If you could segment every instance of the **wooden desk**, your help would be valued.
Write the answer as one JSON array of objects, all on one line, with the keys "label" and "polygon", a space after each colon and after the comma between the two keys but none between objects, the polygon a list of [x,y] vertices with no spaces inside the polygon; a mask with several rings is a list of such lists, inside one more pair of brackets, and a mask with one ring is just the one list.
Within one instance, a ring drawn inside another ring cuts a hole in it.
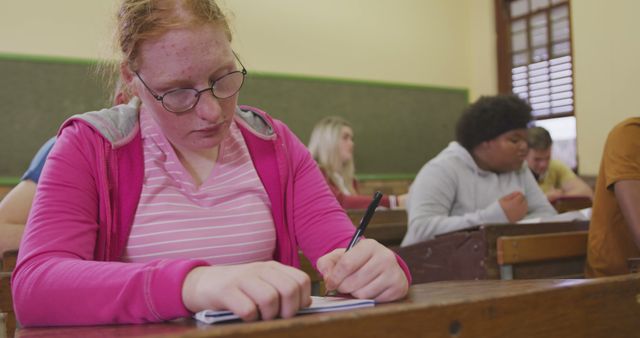
[{"label": "wooden desk", "polygon": [[[499,237],[508,236],[563,233],[588,230],[588,222],[575,222],[526,224],[493,224],[442,235],[431,240],[400,248],[396,251],[408,264],[412,274],[414,284],[437,281],[448,280],[501,279],[497,242]],[[511,277],[515,279],[550,278],[574,278],[583,276],[585,255],[550,261],[540,261],[521,264],[513,268]]]},{"label": "wooden desk", "polygon": [[[579,231],[557,232],[552,233],[528,235],[502,236],[497,239],[497,260],[500,267],[500,275],[501,279],[513,279],[513,270],[529,264],[540,262],[553,263],[576,259],[579,263],[577,272],[573,270],[567,271],[558,271],[555,273],[566,274],[561,277],[573,277],[571,276],[565,276],[572,273],[578,277],[582,277],[583,266],[586,258],[588,239],[588,231]],[[547,278],[548,275],[541,275]]]},{"label": "wooden desk", "polygon": [[239,323],[216,325],[197,325],[192,319],[162,324],[89,327],[35,328],[18,330],[17,337],[117,337],[148,336],[177,337],[303,337],[307,338],[324,337],[422,337],[452,338],[479,337],[497,338],[502,337],[542,338],[553,337],[633,337],[638,335],[637,322],[640,317],[640,306],[638,302],[640,291],[640,273],[615,277],[587,280],[521,280],[503,281],[497,280],[440,282],[412,286],[407,300],[396,303],[379,305],[374,308],[303,316],[290,319],[251,323]]},{"label": "wooden desk", "polygon": [[592,207],[592,200],[590,197],[582,196],[577,196],[573,197],[564,197],[557,200],[552,203],[553,207],[555,208],[558,213],[562,213],[570,211],[578,210]]},{"label": "wooden desk", "polygon": [[13,305],[10,285],[11,273],[9,272],[0,272],[0,331],[0,337],[4,337],[5,335],[8,337],[12,337],[11,333],[15,330],[16,326],[16,322],[15,315],[13,311]]},{"label": "wooden desk", "polygon": [[0,200],[2,200],[7,193],[13,188],[13,185],[0,185]]},{"label": "wooden desk", "polygon": [[392,194],[397,195],[406,194],[409,190],[410,185],[415,177],[414,175],[400,175],[394,178],[384,177],[380,177],[378,174],[378,177],[359,177],[358,182],[358,188],[359,194],[366,195],[372,195],[376,191],[380,191],[387,195]]},{"label": "wooden desk", "polygon": [[1,264],[1,271],[8,272],[13,271],[16,265],[17,260],[18,250],[8,250],[3,252],[2,253],[2,258],[0,262]]},{"label": "wooden desk", "polygon": [[640,271],[640,257],[633,257],[627,259],[627,263],[629,268],[629,272],[632,273],[639,273]]}]

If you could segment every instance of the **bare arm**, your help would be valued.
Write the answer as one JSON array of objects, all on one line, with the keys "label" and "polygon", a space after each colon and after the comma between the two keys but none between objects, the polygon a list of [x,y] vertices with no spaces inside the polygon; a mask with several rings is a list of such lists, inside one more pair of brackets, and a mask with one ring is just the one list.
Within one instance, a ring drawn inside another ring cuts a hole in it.
[{"label": "bare arm", "polygon": [[593,192],[589,185],[580,178],[576,176],[572,179],[568,180],[562,184],[562,191],[564,196],[587,196],[593,199]]},{"label": "bare arm", "polygon": [[637,201],[640,200],[640,180],[623,180],[615,183],[613,188],[614,188],[615,195],[621,210],[637,247],[640,248],[640,208],[637,207]]},{"label": "bare arm", "polygon": [[26,180],[21,182],[8,193],[0,203],[0,252],[8,250],[18,249],[18,248],[32,204],[36,189],[36,184],[32,181]]}]

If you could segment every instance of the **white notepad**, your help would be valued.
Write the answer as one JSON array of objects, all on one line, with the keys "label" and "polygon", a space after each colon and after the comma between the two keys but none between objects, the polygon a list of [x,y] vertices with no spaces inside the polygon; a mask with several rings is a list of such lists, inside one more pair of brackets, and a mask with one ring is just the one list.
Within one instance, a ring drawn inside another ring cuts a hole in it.
[{"label": "white notepad", "polygon": [[589,221],[591,218],[592,208],[585,208],[585,209],[570,211],[555,215],[534,218],[524,219],[516,223],[523,224],[535,223],[560,222],[583,221]]},{"label": "white notepad", "polygon": [[[360,308],[371,307],[375,306],[375,301],[371,299],[356,299],[337,297],[322,297],[312,296],[312,303],[309,307],[298,310],[298,314],[304,314],[324,312],[342,311]],[[239,317],[230,311],[224,311],[204,310],[195,314],[194,318],[202,322],[209,324],[220,322],[235,320],[239,320]]]}]

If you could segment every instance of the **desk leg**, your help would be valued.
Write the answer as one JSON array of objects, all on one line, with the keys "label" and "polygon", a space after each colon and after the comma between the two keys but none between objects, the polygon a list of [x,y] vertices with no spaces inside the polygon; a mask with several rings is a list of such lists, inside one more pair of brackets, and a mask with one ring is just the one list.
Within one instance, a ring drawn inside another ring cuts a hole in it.
[{"label": "desk leg", "polygon": [[511,265],[501,265],[500,268],[500,278],[503,280],[513,280],[513,266]]},{"label": "desk leg", "polygon": [[6,323],[7,317],[6,313],[0,313],[0,338],[6,338],[8,334],[7,330],[7,326]]}]

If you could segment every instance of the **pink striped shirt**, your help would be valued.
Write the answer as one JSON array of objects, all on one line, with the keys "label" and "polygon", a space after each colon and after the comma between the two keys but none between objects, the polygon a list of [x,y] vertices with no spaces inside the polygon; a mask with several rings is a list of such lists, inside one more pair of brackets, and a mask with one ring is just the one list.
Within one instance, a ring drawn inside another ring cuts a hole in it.
[{"label": "pink striped shirt", "polygon": [[153,119],[141,108],[140,121],[143,146],[145,174],[140,201],[136,213],[124,257],[124,261],[145,262],[161,258],[190,258],[207,260],[210,264],[236,264],[273,259],[276,238],[274,224],[270,209],[270,201],[254,167],[244,140],[234,121],[231,125],[230,132],[220,145],[218,160],[209,177],[198,187],[178,159],[173,148],[166,139]]}]

